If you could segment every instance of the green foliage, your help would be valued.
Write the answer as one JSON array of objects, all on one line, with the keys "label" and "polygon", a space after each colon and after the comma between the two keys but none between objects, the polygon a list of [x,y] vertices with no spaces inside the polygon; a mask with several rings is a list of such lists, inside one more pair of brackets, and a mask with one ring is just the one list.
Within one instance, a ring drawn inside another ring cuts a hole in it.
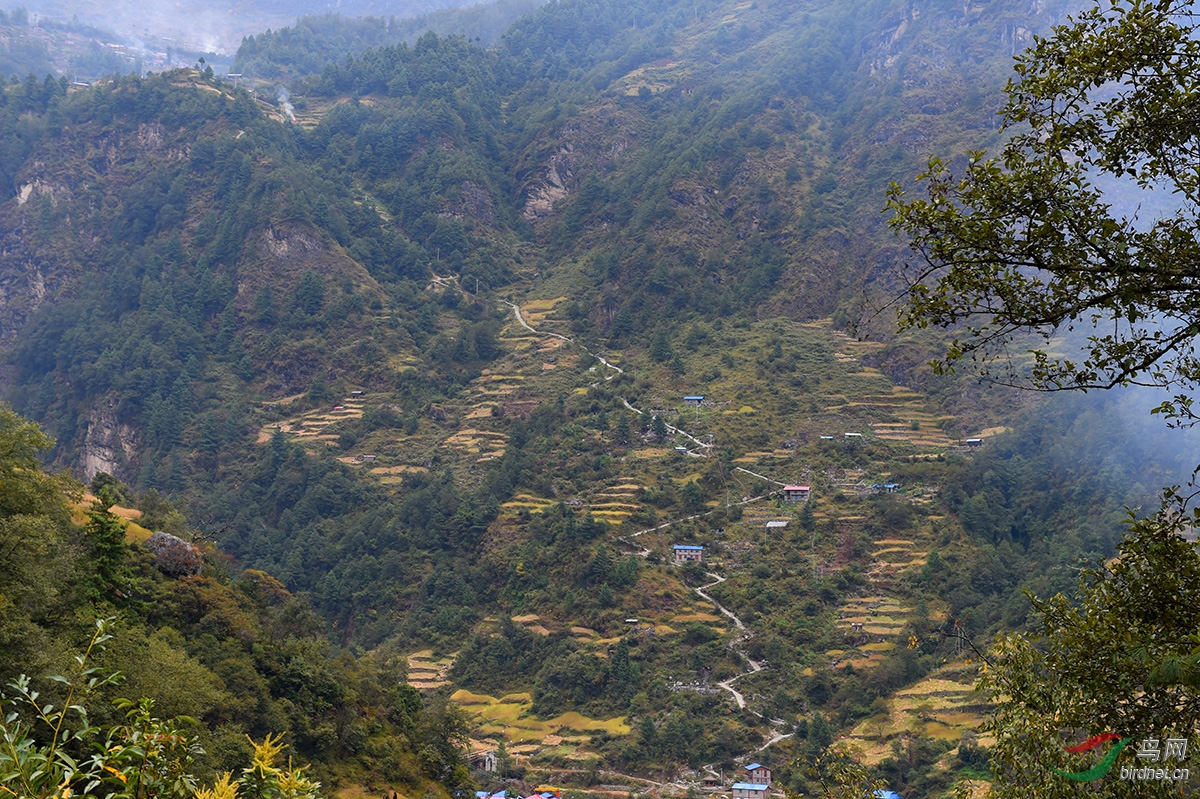
[{"label": "green foliage", "polygon": [[133,593],[132,570],[128,563],[128,550],[125,540],[125,526],[123,521],[110,511],[111,503],[106,492],[93,502],[87,514],[89,520],[83,530],[87,551],[87,566],[91,574],[89,590],[94,600],[106,599],[114,604],[122,604]]},{"label": "green foliage", "polygon": [[[1197,194],[1190,127],[1181,122],[1180,109],[1191,103],[1192,87],[1185,78],[1200,62],[1200,50],[1191,16],[1179,14],[1185,4],[1138,2],[1095,5],[1062,25],[1017,58],[1004,112],[1004,130],[1010,136],[996,157],[973,153],[959,176],[946,161],[935,158],[921,177],[924,197],[910,200],[895,184],[890,192],[891,226],[908,235],[922,262],[906,276],[908,302],[901,319],[903,327],[964,327],[940,366],[970,359],[986,369],[1006,345],[1031,332],[1047,340],[1064,331],[1090,331],[1081,356],[1034,349],[1031,370],[1024,375],[1025,363],[1001,360],[1000,378],[1046,389],[1108,387],[1137,383],[1190,386],[1196,383],[1200,368],[1190,347],[1196,322],[1190,284],[1181,265],[1195,260],[1195,214],[1177,206],[1130,210],[1158,188],[1194,206]],[[1129,204],[1112,199],[1124,186],[1133,192]],[[1186,417],[1186,406],[1173,409]]]},{"label": "green foliage", "polygon": [[[1193,545],[1179,536],[1184,522],[1176,507],[1167,504],[1158,515],[1133,522],[1113,561],[1081,573],[1077,605],[1060,594],[1033,602],[1042,619],[1037,641],[1013,634],[1000,638],[986,663],[979,685],[998,705],[984,729],[997,737],[991,752],[996,795],[1051,797],[1075,795],[1076,786],[1053,770],[1084,771],[1094,761],[1063,752],[1079,740],[1105,731],[1133,739],[1187,737],[1195,727],[1200,709],[1196,694],[1200,648],[1197,623],[1187,604],[1200,588],[1200,559]],[[1165,796],[1178,791],[1174,784],[1120,780],[1112,773],[1093,789],[1105,796]],[[1196,754],[1189,749],[1184,766],[1195,762]],[[1127,756],[1119,764],[1139,763]]]},{"label": "green foliage", "polygon": [[873,777],[868,769],[856,761],[843,743],[837,746],[823,749],[821,754],[811,758],[803,759],[797,765],[802,766],[810,789],[815,789],[815,795],[825,799],[870,799],[887,787],[883,781]]},{"label": "green foliage", "polygon": [[[1005,598],[1028,571],[1055,581],[1077,551],[1108,553],[1100,498],[1119,478],[1063,487],[1039,505],[1030,444],[996,446],[1003,456],[908,472],[948,498],[936,530],[919,504],[846,498],[844,509],[862,518],[845,531],[801,508],[802,536],[759,544],[740,506],[706,515],[705,500],[755,484],[730,461],[822,423],[824,399],[879,390],[883,379],[845,376],[827,332],[751,318],[829,316],[854,282],[847,264],[873,263],[879,162],[905,159],[854,150],[887,138],[939,141],[964,112],[920,112],[903,87],[887,102],[876,83],[927,86],[882,57],[879,20],[909,13],[894,1],[813,9],[764,2],[736,8],[715,2],[572,0],[539,7],[491,51],[465,37],[425,35],[401,45],[395,24],[317,17],[243,43],[244,70],[310,75],[291,86],[299,122],[277,124],[247,92],[190,72],[120,80],[68,95],[40,79],[7,88],[0,114],[0,174],[11,185],[72,186],[70,193],[37,189],[0,234],[8,262],[48,264],[46,301],[13,324],[13,398],[60,439],[50,458],[65,465],[107,429],[128,445],[111,448],[143,524],[192,539],[191,519],[225,549],[205,547],[205,573],[179,581],[159,572],[143,548],[117,540],[115,520],[102,515],[91,534],[32,513],[11,522],[18,558],[0,564],[1,590],[0,675],[35,657],[54,662],[81,633],[69,620],[114,604],[128,627],[105,656],[161,709],[197,716],[206,753],[196,759],[205,781],[249,767],[246,736],[285,738],[328,784],[343,769],[418,795],[427,779],[465,786],[456,722],[404,686],[402,651],[460,651],[450,677],[473,691],[530,691],[538,713],[631,714],[639,738],[595,738],[604,762],[631,768],[728,762],[763,743],[757,716],[728,713],[727,696],[666,687],[727,680],[746,667],[718,625],[688,621],[678,634],[629,635],[623,621],[647,610],[669,621],[704,569],[668,570],[627,550],[628,533],[695,513],[701,517],[669,531],[723,554],[754,541],[754,563],[711,591],[755,630],[745,654],[772,667],[740,683],[757,711],[820,712],[837,728],[862,715],[875,699],[929,671],[945,647],[895,653],[877,670],[828,670],[819,654],[842,643],[832,628],[840,601],[869,587],[866,541],[893,533],[940,537],[927,565],[893,581],[896,593],[940,600],[976,630],[1024,619]],[[620,398],[644,407],[704,380],[749,397],[756,413],[701,413],[689,420],[718,432],[719,458],[642,459],[628,452],[648,430],[665,443],[669,418],[632,417]],[[523,334],[498,298],[531,287],[570,300],[534,324],[576,339],[518,376],[508,369]],[[894,463],[891,445],[875,442],[853,450],[799,448],[817,475]],[[574,509],[620,479],[642,485],[631,520],[613,524]],[[930,8],[908,27],[918,49],[941,35],[985,36],[947,9]],[[565,193],[544,216],[526,214],[553,158]],[[621,377],[578,353],[603,341],[623,348]],[[473,427],[499,442],[489,456],[452,446]],[[508,619],[540,613],[552,635],[538,635]],[[925,640],[936,625],[927,608],[911,626]],[[407,467],[381,476],[357,455]],[[590,642],[566,634],[576,624],[598,631]],[[299,434],[323,416],[322,439]],[[949,105],[960,76],[938,88]],[[333,412],[353,388],[367,396]],[[539,500],[505,507],[519,491]],[[989,9],[1007,25],[1014,9]]]},{"label": "green foliage", "polygon": [[[46,702],[24,674],[9,686],[15,697],[0,697],[2,749],[0,753],[0,787],[16,796],[38,799],[74,794],[109,797],[190,797],[197,784],[191,770],[197,747],[179,720],[163,721],[152,716],[153,701],[146,699],[136,703],[124,699],[117,707],[125,711],[126,723],[104,727],[91,724],[84,703],[100,688],[120,682],[119,672],[106,674],[88,662],[109,639],[109,621],[99,621],[85,651],[75,657],[76,673],[70,677],[56,675],[48,678],[67,690],[61,706]],[[23,714],[32,717],[32,721],[22,721]]]},{"label": "green foliage", "polygon": [[279,80],[321,73],[327,64],[339,62],[349,55],[357,55],[365,50],[413,40],[430,30],[442,35],[460,35],[469,40],[480,40],[483,46],[491,46],[516,17],[536,8],[538,4],[525,0],[493,0],[469,7],[439,9],[423,15],[398,19],[394,17],[344,17],[336,13],[301,16],[293,25],[243,38],[236,54],[233,71],[264,78]]}]

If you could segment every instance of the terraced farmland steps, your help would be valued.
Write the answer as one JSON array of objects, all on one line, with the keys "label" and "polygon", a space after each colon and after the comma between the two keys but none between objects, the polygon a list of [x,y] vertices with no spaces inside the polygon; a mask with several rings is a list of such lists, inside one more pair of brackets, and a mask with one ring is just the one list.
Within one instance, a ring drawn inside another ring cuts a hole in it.
[{"label": "terraced farmland steps", "polygon": [[[511,308],[515,319],[520,326],[529,332],[537,335],[555,338],[579,347],[589,355],[595,358],[608,369],[614,370],[616,374],[623,374],[625,370],[570,338],[556,333],[540,331],[529,324],[525,319],[518,304],[507,300],[500,300],[501,303]],[[712,445],[699,439],[678,428],[666,423],[666,428],[669,433],[687,438],[699,447],[707,449]],[[626,408],[640,415],[644,415],[644,411],[634,406],[623,397],[621,401]],[[604,380],[610,380],[616,375],[607,375]]]},{"label": "terraced farmland steps", "polygon": [[[754,635],[735,614],[711,596],[705,590],[721,583],[727,579],[712,572],[706,572],[714,582],[692,589],[701,597],[712,604],[723,615],[730,619],[740,634],[731,644],[731,648],[743,657],[749,665],[749,669],[719,683],[719,687],[730,694],[739,709],[745,709],[747,704],[745,698],[732,684],[740,678],[764,670],[765,665],[750,658],[741,645]],[[501,299],[503,304],[512,309],[515,320],[523,328],[532,334],[556,338],[578,346],[605,366],[619,374],[623,373],[622,369],[569,338],[555,333],[539,331],[526,321],[517,303]],[[774,729],[766,742],[751,754],[761,752],[773,744],[793,734],[780,732],[777,728],[783,722],[773,719],[765,719]],[[625,539],[628,543],[637,545],[631,540],[646,533],[663,529],[681,521],[687,521],[712,512],[707,512],[667,522],[632,534]],[[669,433],[683,437],[706,450],[713,446],[676,427],[666,424]],[[779,486],[784,484],[743,468],[738,467],[741,471]],[[778,489],[736,503],[742,505],[760,500],[777,492]],[[632,404],[626,399],[621,397],[622,404],[629,410],[641,415],[646,413]],[[650,550],[638,546],[642,557],[649,556]],[[607,375],[604,380],[610,380],[614,375]],[[688,453],[698,458],[700,453]]]}]

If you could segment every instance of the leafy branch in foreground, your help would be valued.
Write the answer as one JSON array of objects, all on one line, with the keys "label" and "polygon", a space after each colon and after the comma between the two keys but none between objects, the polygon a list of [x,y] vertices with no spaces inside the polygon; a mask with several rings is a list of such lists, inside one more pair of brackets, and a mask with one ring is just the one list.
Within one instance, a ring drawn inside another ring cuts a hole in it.
[{"label": "leafy branch in foreground", "polygon": [[84,652],[75,657],[79,672],[72,678],[55,675],[48,678],[66,687],[66,698],[61,706],[46,701],[24,674],[10,685],[15,696],[0,699],[0,799],[46,799],[75,796],[102,797],[106,799],[150,799],[193,796],[208,799],[318,799],[320,784],[307,778],[303,768],[275,766],[283,748],[280,738],[268,736],[262,743],[253,743],[254,759],[235,783],[227,773],[210,789],[199,789],[193,770],[195,756],[203,754],[193,734],[186,729],[196,722],[184,716],[166,720],[153,717],[153,700],[117,700],[116,705],[125,711],[125,723],[103,727],[91,724],[84,702],[99,688],[120,683],[121,675],[88,665],[92,657],[112,637],[108,632],[112,619],[99,620]]},{"label": "leafy branch in foreground", "polygon": [[[1114,0],[1100,3],[1055,29],[1016,58],[1016,77],[1009,81],[1003,129],[1012,133],[997,157],[972,152],[961,176],[938,157],[919,178],[923,195],[912,199],[898,184],[889,189],[890,226],[908,237],[920,261],[901,272],[906,289],[899,319],[903,328],[952,327],[958,336],[937,366],[944,370],[965,359],[994,379],[1046,390],[1103,388],[1132,383],[1193,388],[1200,382],[1200,360],[1192,342],[1200,331],[1200,133],[1200,46],[1190,2],[1183,0]],[[1009,357],[1023,334],[1036,333],[1046,341],[1077,328],[1088,335],[1078,358],[1044,349],[1030,350],[1031,364]],[[1120,182],[1143,200],[1170,195],[1173,207],[1147,220],[1110,202]]]},{"label": "leafy branch in foreground", "polygon": [[1156,764],[1133,756],[1142,739],[1190,738],[1200,722],[1200,623],[1194,611],[1200,601],[1200,553],[1180,535],[1186,528],[1186,517],[1167,506],[1157,516],[1132,522],[1129,536],[1118,546],[1118,556],[1106,564],[1082,572],[1078,603],[1059,595],[1046,599],[1031,598],[1042,617],[1041,635],[1031,639],[1015,633],[1000,638],[983,668],[978,687],[997,705],[983,729],[996,739],[991,749],[992,795],[1001,799],[1052,799],[1079,795],[1079,786],[1055,771],[1087,772],[1104,752],[1087,755],[1069,753],[1063,749],[1098,734],[1111,733],[1134,742],[1102,780],[1093,782],[1088,793],[1108,797],[1178,795],[1183,786],[1169,780],[1152,782],[1119,779],[1121,765],[1186,767],[1196,775],[1200,757],[1194,740],[1186,752],[1186,760]]}]

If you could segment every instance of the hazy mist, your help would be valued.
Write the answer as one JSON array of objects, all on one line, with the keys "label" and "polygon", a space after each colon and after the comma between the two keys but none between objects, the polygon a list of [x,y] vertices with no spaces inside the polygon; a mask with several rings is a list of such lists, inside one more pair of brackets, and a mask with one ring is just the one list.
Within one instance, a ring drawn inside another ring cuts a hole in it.
[{"label": "hazy mist", "polygon": [[96,0],[46,0],[42,2],[5,6],[12,9],[22,5],[32,14],[65,22],[74,19],[109,30],[133,40],[145,39],[164,40],[166,44],[184,49],[232,54],[245,36],[291,24],[301,15],[337,12],[346,16],[372,15],[404,18],[424,14],[437,9],[474,5],[460,0],[296,0],[292,2],[277,0],[220,1],[184,0],[152,0],[148,2],[100,2]]}]

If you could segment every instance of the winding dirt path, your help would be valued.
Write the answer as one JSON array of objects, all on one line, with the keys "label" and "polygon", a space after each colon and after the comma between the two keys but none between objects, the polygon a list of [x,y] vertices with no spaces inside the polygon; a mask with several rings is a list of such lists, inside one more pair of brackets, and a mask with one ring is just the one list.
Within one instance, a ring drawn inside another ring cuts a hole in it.
[{"label": "winding dirt path", "polygon": [[744,676],[762,671],[764,666],[760,663],[750,658],[741,645],[754,635],[735,614],[706,592],[706,590],[727,580],[713,572],[705,572],[714,581],[701,587],[693,588],[696,593],[710,603],[723,615],[731,620],[741,635],[730,644],[730,648],[745,658],[749,666],[749,670],[738,674],[718,684],[718,686],[730,693],[739,709],[746,708],[746,702],[743,695],[732,686],[734,682]]},{"label": "winding dirt path", "polygon": [[769,483],[783,487],[787,484],[775,480],[749,470],[739,466],[734,468],[735,471],[740,471],[763,480]]}]

